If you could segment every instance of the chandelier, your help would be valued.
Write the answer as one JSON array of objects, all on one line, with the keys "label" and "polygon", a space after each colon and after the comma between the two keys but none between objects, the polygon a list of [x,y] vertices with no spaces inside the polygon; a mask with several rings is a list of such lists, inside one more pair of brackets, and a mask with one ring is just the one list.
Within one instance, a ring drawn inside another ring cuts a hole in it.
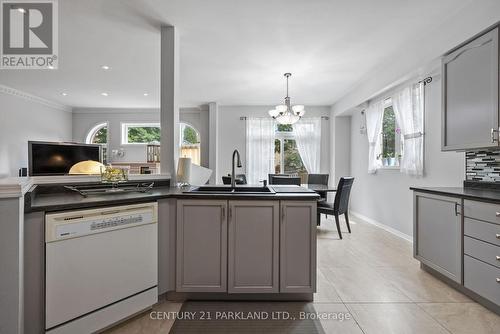
[{"label": "chandelier", "polygon": [[278,105],[272,110],[268,112],[270,116],[274,119],[280,124],[294,124],[305,114],[304,105],[297,105],[291,106],[289,94],[289,87],[288,83],[291,73],[285,73],[284,75],[286,78],[287,85],[286,91],[285,104]]}]

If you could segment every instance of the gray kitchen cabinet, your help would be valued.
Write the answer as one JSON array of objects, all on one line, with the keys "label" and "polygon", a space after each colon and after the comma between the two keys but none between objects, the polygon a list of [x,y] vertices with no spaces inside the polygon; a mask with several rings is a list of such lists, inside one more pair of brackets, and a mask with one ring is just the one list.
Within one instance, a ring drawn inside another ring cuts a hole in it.
[{"label": "gray kitchen cabinet", "polygon": [[228,226],[228,293],[274,293],[279,292],[279,201],[229,201]]},{"label": "gray kitchen cabinet", "polygon": [[442,87],[443,91],[442,126],[442,151],[461,150],[492,147],[499,147],[499,58],[499,29],[498,27],[483,34],[448,54],[442,59]]},{"label": "gray kitchen cabinet", "polygon": [[177,233],[176,276],[176,291],[181,292],[227,292],[227,286],[227,201],[223,200],[177,200]]},{"label": "gray kitchen cabinet", "polygon": [[414,192],[414,257],[419,260],[424,264],[458,283],[462,283],[462,214],[462,210],[461,199],[457,198],[424,193]]},{"label": "gray kitchen cabinet", "polygon": [[176,287],[176,210],[177,200],[173,198],[158,199],[158,293],[161,295],[169,291],[175,291]]},{"label": "gray kitchen cabinet", "polygon": [[316,292],[316,202],[306,201],[281,201],[280,253],[280,292],[285,293],[311,293]]}]

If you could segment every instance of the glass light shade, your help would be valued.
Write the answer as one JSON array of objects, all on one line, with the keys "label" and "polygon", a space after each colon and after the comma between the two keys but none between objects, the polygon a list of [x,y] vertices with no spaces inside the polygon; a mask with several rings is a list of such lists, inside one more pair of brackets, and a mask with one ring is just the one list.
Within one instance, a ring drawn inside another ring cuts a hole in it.
[{"label": "glass light shade", "polygon": [[282,112],[282,113],[287,111],[287,109],[288,109],[286,105],[278,105],[277,104],[276,109],[278,112]]},{"label": "glass light shade", "polygon": [[297,122],[300,118],[300,117],[295,115],[289,114],[284,114],[286,115],[281,115],[276,118],[277,122],[280,124],[284,124],[288,125],[289,124],[293,124]]},{"label": "glass light shade", "polygon": [[304,110],[302,110],[298,112],[298,116],[301,117],[307,112]]},{"label": "glass light shade", "polygon": [[289,124],[293,124],[299,121],[300,120],[300,116],[294,115],[292,115],[291,118],[291,123]]},{"label": "glass light shade", "polygon": [[296,105],[292,106],[292,108],[293,112],[297,113],[301,113],[299,112],[304,111],[304,105]]},{"label": "glass light shade", "polygon": [[279,111],[275,109],[271,110],[269,110],[268,113],[270,116],[274,118],[279,115]]},{"label": "glass light shade", "polygon": [[280,124],[289,124],[288,121],[288,116],[286,115],[282,116],[280,116],[276,118],[276,121]]}]

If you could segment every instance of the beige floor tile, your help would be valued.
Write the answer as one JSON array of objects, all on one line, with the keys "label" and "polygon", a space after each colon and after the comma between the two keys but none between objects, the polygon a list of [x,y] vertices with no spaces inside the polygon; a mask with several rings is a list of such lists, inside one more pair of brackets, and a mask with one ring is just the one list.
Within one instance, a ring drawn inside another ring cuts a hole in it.
[{"label": "beige floor tile", "polygon": [[[154,306],[152,310],[149,310],[133,318],[110,329],[104,332],[106,334],[168,334],[175,321],[172,319],[166,319],[165,313],[172,312],[176,312],[180,310],[182,303],[175,303],[164,301]],[[152,319],[151,314],[153,312],[160,312],[153,316],[157,319]],[[156,320],[160,317],[164,319]]]},{"label": "beige floor tile", "polygon": [[314,302],[318,302],[339,303],[341,300],[334,287],[324,274],[322,269],[318,267],[317,274],[317,291],[314,295]]},{"label": "beige floor tile", "polygon": [[472,333],[477,334],[494,334],[500,332],[500,316],[499,316],[476,303],[433,303],[429,304],[417,304],[452,333],[457,334],[468,334]]},{"label": "beige floor tile", "polygon": [[404,293],[388,282],[373,268],[368,268],[324,268],[323,271],[325,275],[334,287],[343,302],[410,302],[410,300]]},{"label": "beige floor tile", "polygon": [[[395,236],[377,227],[364,223],[359,223],[352,222],[352,234],[344,233],[344,237],[341,241],[338,237],[333,219],[323,220],[324,223],[318,230],[318,265],[332,267],[355,267],[364,266],[381,267],[404,266],[418,266],[418,262],[412,256],[412,246],[410,242]],[[343,218],[340,219],[342,224]]]},{"label": "beige floor tile", "polygon": [[362,331],[344,304],[338,303],[318,303],[314,302],[314,308],[320,318],[320,322],[323,329],[326,333],[358,334],[362,334]]},{"label": "beige floor tile", "polygon": [[385,280],[391,283],[408,296],[413,302],[470,302],[471,300],[463,294],[450,287],[443,282],[418,267],[414,268],[406,267],[398,267],[396,268],[379,268],[377,269]]},{"label": "beige floor tile", "polygon": [[392,303],[390,304],[348,304],[347,307],[365,334],[444,334],[449,332],[446,329],[415,304],[409,303]]},{"label": "beige floor tile", "polygon": [[[499,317],[473,302],[462,294],[420,269],[419,264],[412,256],[412,244],[372,225],[351,219],[352,234],[347,233],[343,219],[341,223],[345,238],[339,240],[334,221],[330,218],[322,221],[322,225],[318,230],[318,252],[317,293],[315,293],[313,307],[316,313],[330,318],[320,320],[321,325],[326,333],[362,333],[366,334],[379,333],[422,333],[426,334],[441,333],[469,333],[480,334],[496,333],[500,327]],[[149,311],[107,331],[106,334],[167,334],[173,325],[173,320],[151,320]],[[180,309],[181,303],[162,302],[154,307],[154,311],[165,312],[174,312]]]}]

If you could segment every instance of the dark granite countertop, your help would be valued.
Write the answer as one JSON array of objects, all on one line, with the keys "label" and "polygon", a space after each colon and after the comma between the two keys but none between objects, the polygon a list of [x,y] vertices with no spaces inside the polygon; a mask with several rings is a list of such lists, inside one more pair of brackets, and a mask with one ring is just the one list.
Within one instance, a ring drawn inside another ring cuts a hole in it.
[{"label": "dark granite countertop", "polygon": [[462,198],[466,199],[475,200],[485,201],[489,202],[500,203],[500,191],[498,190],[483,188],[454,187],[410,187],[411,190],[436,194]]},{"label": "dark granite countertop", "polygon": [[190,188],[155,187],[145,193],[136,192],[113,194],[94,195],[85,197],[75,192],[66,191],[47,193],[36,193],[36,187],[26,194],[25,199],[25,212],[42,211],[56,211],[87,208],[154,201],[165,198],[194,199],[220,199],[243,200],[317,200],[320,196],[313,191],[304,188],[298,187],[296,193],[291,187],[269,186],[275,190],[276,194],[260,194],[230,193],[226,194],[222,193],[213,194],[201,193],[192,193],[186,192]]}]

